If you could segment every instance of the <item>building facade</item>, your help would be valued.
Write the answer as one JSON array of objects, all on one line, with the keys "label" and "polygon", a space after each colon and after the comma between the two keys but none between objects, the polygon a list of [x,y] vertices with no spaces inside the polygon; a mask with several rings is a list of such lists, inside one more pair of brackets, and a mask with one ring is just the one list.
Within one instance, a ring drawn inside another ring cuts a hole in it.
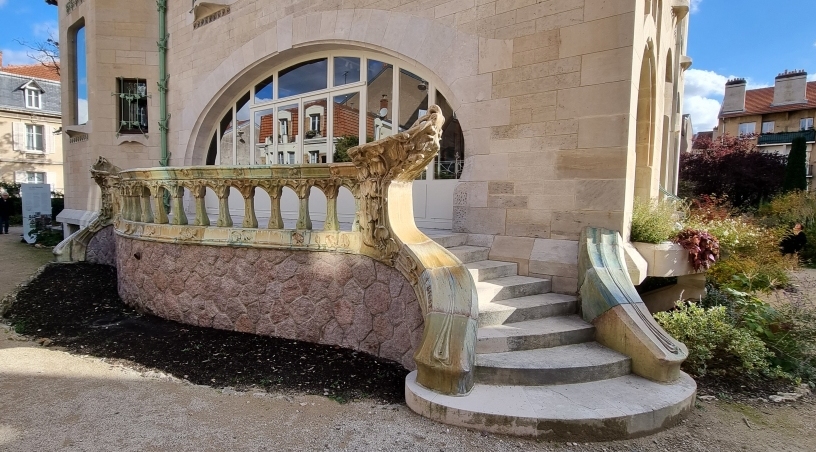
[{"label": "building facade", "polygon": [[0,53],[0,176],[4,182],[29,183],[49,183],[53,191],[63,192],[64,188],[63,179],[63,148],[62,137],[58,135],[61,124],[61,99],[59,75],[56,70],[38,64],[34,65],[2,66],[2,53]]},{"label": "building facade", "polygon": [[[331,162],[337,149],[402,131],[433,104],[439,104],[448,119],[442,153],[414,185],[414,215],[420,227],[447,229],[470,234],[475,242],[491,246],[491,257],[518,262],[520,274],[551,276],[558,291],[573,292],[577,289],[577,240],[583,227],[591,225],[618,230],[627,238],[634,198],[675,191],[682,122],[683,71],[692,63],[686,54],[688,0],[602,0],[527,1],[423,0],[397,2],[358,0],[297,1],[213,0],[209,2],[173,0],[166,2],[166,40],[158,44],[164,11],[151,2],[123,4],[113,0],[60,1],[60,39],[63,68],[64,145],[68,151],[65,222],[80,225],[99,207],[99,192],[86,173],[99,155],[124,168],[197,165],[229,165]],[[341,223],[353,221],[353,200],[341,193],[338,203]],[[284,191],[284,220],[296,217],[296,197]],[[311,200],[318,221],[323,201]],[[166,117],[160,100],[166,86]],[[209,197],[207,207],[217,212],[217,203]],[[161,149],[166,126],[167,154]],[[264,200],[255,200],[262,216]]]},{"label": "building facade", "polygon": [[815,157],[812,152],[816,138],[814,127],[814,117],[816,117],[816,82],[808,82],[806,71],[786,71],[776,76],[774,87],[747,90],[745,79],[730,79],[725,86],[724,100],[719,117],[719,123],[713,134],[714,140],[726,134],[733,136],[754,135],[757,146],[761,151],[788,154],[793,139],[800,136],[805,138],[807,145],[808,176],[812,178],[812,169]]}]

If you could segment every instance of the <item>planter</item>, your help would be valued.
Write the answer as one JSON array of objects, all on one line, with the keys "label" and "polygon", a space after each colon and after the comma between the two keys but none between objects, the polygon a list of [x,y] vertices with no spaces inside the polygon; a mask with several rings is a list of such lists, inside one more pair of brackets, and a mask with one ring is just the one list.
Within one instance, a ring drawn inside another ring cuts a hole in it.
[{"label": "planter", "polygon": [[650,312],[664,311],[673,308],[677,300],[682,299],[698,298],[705,295],[705,271],[695,271],[689,261],[689,252],[680,245],[669,242],[657,244],[634,242],[633,245],[647,263],[647,276],[654,277],[678,277],[678,282],[674,285],[665,287],[640,295]]},{"label": "planter", "polygon": [[681,276],[693,274],[704,273],[704,271],[695,271],[689,261],[689,253],[681,245],[669,242],[654,244],[638,242],[634,242],[633,245],[646,261],[648,266],[647,271],[647,276],[654,277],[668,277]]}]

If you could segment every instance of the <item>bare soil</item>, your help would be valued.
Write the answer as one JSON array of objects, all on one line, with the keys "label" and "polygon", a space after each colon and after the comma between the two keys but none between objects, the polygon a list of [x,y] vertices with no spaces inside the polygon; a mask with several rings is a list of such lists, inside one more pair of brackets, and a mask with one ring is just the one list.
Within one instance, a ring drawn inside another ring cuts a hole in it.
[{"label": "bare soil", "polygon": [[[412,413],[390,387],[402,387],[404,372],[376,372],[389,366],[362,354],[331,348],[309,355],[299,344],[254,342],[259,338],[213,330],[196,331],[188,326],[157,323],[115,302],[115,282],[109,269],[87,280],[85,303],[62,314],[52,302],[33,303],[26,310],[28,317],[21,336],[11,327],[0,324],[0,450],[38,451],[49,450],[90,451],[350,450],[470,451],[549,450],[557,451],[816,451],[816,402],[809,396],[796,403],[775,404],[741,393],[736,396],[711,390],[719,399],[709,402],[699,401],[689,417],[678,426],[652,436],[628,441],[584,444],[579,437],[568,443],[552,443],[492,435],[435,423]],[[14,272],[0,272],[0,295],[8,292],[41,264],[45,253],[0,235],[0,256],[14,256]],[[87,268],[70,264],[46,271],[41,277],[52,274],[50,286],[41,281],[28,286],[35,298],[66,300],[76,293],[85,276],[66,281],[59,272]],[[257,366],[282,380],[258,385],[242,375]],[[174,334],[207,348],[207,353],[167,348],[182,343]],[[331,374],[348,383],[326,397],[322,386]],[[363,378],[351,377],[347,367],[362,369]],[[70,326],[80,313],[88,316],[83,325]],[[220,356],[240,348],[237,361]],[[229,343],[228,347],[207,341],[207,335]],[[19,325],[21,304],[11,311]],[[223,368],[241,370],[241,378]],[[264,361],[262,365],[246,364],[252,359]],[[280,372],[273,373],[274,362],[281,366]],[[50,325],[47,331],[35,322]],[[326,370],[304,372],[309,368]]]}]

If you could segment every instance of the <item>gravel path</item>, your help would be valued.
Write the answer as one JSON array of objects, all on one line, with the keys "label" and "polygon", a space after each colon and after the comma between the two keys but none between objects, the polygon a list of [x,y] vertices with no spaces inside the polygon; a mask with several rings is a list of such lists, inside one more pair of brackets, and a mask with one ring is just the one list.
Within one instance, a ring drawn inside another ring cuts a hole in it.
[{"label": "gravel path", "polygon": [[[239,392],[196,385],[153,371],[144,372],[88,356],[67,353],[53,347],[45,347],[0,325],[0,450],[31,451],[117,451],[324,450],[496,451],[523,450],[623,451],[771,451],[812,451],[816,430],[816,409],[812,398],[794,405],[740,404],[725,401],[701,402],[686,422],[671,430],[639,440],[608,443],[545,443],[494,436],[438,424],[415,415],[404,404],[383,404],[366,400],[342,404],[321,396],[258,392]],[[0,236],[0,256],[5,257],[4,271],[0,274],[0,291],[5,294],[48,259],[47,253],[15,242],[16,235]]]}]

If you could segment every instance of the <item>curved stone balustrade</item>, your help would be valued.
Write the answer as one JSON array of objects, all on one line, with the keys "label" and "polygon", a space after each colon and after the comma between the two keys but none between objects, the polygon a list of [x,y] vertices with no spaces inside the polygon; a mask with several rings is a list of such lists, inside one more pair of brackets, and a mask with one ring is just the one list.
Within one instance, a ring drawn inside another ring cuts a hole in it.
[{"label": "curved stone balustrade", "polygon": [[[116,221],[117,232],[130,237],[157,241],[195,243],[211,245],[228,245],[311,250],[324,250],[363,254],[359,222],[355,221],[352,231],[341,231],[337,213],[337,199],[340,187],[346,187],[356,198],[359,190],[358,171],[351,162],[325,165],[303,165],[260,167],[226,167],[204,166],[199,167],[134,169],[119,172],[118,200],[120,214]],[[299,198],[299,215],[295,229],[284,229],[280,205],[283,187],[290,187]],[[314,186],[325,195],[327,202],[326,220],[322,230],[313,230],[309,210],[309,194]],[[254,199],[257,187],[264,190],[271,200],[271,215],[267,224],[260,225],[256,216]],[[239,192],[244,200],[243,222],[236,226],[230,213],[229,196],[232,189]],[[211,224],[205,205],[205,194],[209,187],[218,198],[218,217],[215,224]],[[188,218],[184,211],[183,200],[185,189],[189,191],[195,203],[195,218]],[[381,254],[367,253],[374,259],[384,260]],[[171,210],[168,213],[165,203],[169,197]]]},{"label": "curved stone balustrade", "polygon": [[[418,230],[413,219],[412,183],[438,152],[444,118],[438,106],[431,106],[427,115],[418,119],[409,130],[349,150],[353,163],[264,166],[151,168],[120,170],[101,157],[91,172],[102,189],[102,208],[98,218],[87,228],[68,238],[54,250],[60,260],[85,260],[88,243],[100,231],[113,223],[119,238],[188,245],[275,248],[296,251],[333,252],[364,255],[397,269],[411,285],[422,312],[424,328],[414,356],[419,384],[443,394],[464,395],[472,389],[478,311],[475,286],[469,272],[452,254]],[[340,231],[337,210],[337,198],[340,187],[346,187],[354,196],[357,209],[352,231]],[[280,210],[280,198],[284,187],[290,187],[299,198],[299,214],[295,229],[285,229]],[[323,191],[327,201],[326,220],[321,231],[313,229],[309,211],[309,193],[314,186]],[[272,206],[268,224],[259,226],[253,198],[259,187],[269,195]],[[239,191],[245,201],[242,225],[234,225],[230,213],[229,196],[232,189]],[[206,212],[205,195],[208,187],[218,198],[218,219],[213,226]],[[194,199],[195,218],[187,218],[183,204],[186,189]]]}]

